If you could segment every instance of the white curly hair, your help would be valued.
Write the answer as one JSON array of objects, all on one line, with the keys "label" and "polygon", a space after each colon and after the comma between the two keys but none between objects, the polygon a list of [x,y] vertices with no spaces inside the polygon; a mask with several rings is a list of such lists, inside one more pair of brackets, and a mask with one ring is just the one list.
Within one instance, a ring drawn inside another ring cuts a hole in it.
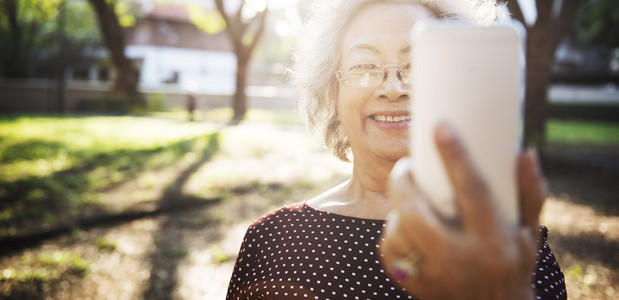
[{"label": "white curly hair", "polygon": [[342,126],[337,119],[336,102],[338,85],[334,75],[339,64],[339,55],[343,36],[348,24],[358,11],[369,5],[377,3],[408,3],[422,5],[430,10],[440,19],[447,19],[482,25],[489,25],[496,21],[499,11],[495,0],[317,0],[313,3],[308,19],[300,36],[297,47],[293,57],[295,62],[290,75],[297,92],[297,107],[305,118],[310,131],[323,138],[326,147],[330,149],[336,157],[344,161],[350,161],[350,144]]}]

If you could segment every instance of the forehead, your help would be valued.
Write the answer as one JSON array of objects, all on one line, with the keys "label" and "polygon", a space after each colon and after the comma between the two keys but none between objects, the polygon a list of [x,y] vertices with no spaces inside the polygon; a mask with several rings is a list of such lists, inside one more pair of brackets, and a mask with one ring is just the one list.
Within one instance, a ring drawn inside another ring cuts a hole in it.
[{"label": "forehead", "polygon": [[421,5],[406,3],[375,3],[362,8],[350,21],[345,29],[343,38],[342,49],[345,53],[358,48],[362,50],[368,45],[377,48],[403,47],[398,44],[408,44],[408,38],[409,32],[413,25],[418,21],[435,17],[431,11]]}]

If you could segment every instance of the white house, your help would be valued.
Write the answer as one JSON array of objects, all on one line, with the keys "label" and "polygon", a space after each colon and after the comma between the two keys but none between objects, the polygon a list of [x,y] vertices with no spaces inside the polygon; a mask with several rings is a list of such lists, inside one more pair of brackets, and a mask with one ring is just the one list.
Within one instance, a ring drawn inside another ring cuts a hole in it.
[{"label": "white house", "polygon": [[203,93],[227,94],[233,92],[235,85],[236,57],[232,51],[230,43],[224,32],[212,35],[199,30],[190,20],[189,14],[185,6],[169,4],[146,7],[143,15],[139,19],[135,26],[126,29],[127,56],[135,61],[140,71],[140,89],[158,88],[167,85],[188,91]]}]

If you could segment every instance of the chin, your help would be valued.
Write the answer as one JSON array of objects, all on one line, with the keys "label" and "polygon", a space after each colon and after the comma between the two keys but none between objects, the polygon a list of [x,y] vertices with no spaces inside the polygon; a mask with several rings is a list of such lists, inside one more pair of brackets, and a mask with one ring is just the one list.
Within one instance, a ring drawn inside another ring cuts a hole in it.
[{"label": "chin", "polygon": [[386,147],[382,149],[380,149],[379,156],[389,161],[396,161],[404,157],[409,155],[409,150],[408,145],[403,146],[401,145],[393,146],[395,147]]}]

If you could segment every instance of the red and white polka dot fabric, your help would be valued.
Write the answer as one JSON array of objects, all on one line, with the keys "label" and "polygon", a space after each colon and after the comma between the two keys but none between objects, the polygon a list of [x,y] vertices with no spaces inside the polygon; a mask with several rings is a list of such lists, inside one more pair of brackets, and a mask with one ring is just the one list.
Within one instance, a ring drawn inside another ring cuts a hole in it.
[{"label": "red and white polka dot fabric", "polygon": [[[249,227],[240,250],[228,289],[227,299],[407,299],[415,299],[388,277],[379,261],[379,243],[386,221],[350,217],[316,210],[302,202],[281,208],[266,215]],[[533,285],[542,299],[566,299],[565,287],[562,274],[552,254],[546,244],[544,237],[539,256],[540,260]]]}]

